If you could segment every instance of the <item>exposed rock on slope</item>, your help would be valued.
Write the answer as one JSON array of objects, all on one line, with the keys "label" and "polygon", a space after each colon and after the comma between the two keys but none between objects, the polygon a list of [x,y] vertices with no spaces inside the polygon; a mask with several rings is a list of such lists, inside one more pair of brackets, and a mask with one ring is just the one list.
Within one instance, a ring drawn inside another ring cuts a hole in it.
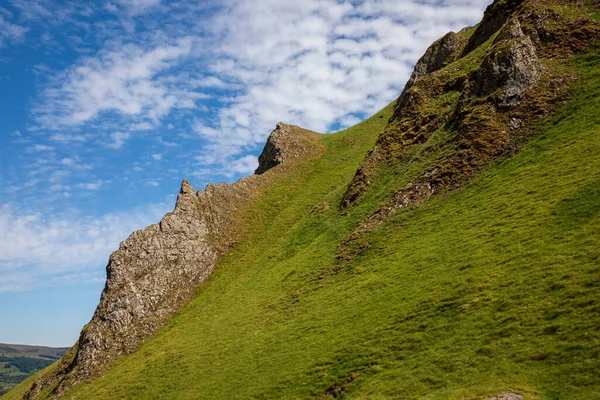
[{"label": "exposed rock on slope", "polygon": [[[399,159],[406,164],[425,156],[434,158],[434,162],[412,181],[398,191],[356,231],[351,240],[363,231],[374,228],[402,208],[421,203],[441,191],[461,186],[472,177],[484,166],[505,155],[510,155],[526,140],[531,124],[554,109],[569,96],[569,89],[576,77],[565,73],[556,67],[556,60],[566,60],[575,53],[582,51],[600,37],[600,25],[591,19],[576,17],[569,19],[553,10],[553,6],[581,7],[572,3],[539,0],[509,1],[501,0],[489,6],[483,19],[465,46],[465,40],[450,40],[452,33],[433,44],[418,63],[411,79],[396,103],[394,113],[387,127],[358,169],[342,201],[341,207],[349,207],[359,200],[375,180],[380,170]],[[456,61],[450,64],[436,54],[442,54]],[[544,67],[547,59],[554,59],[552,67]],[[561,47],[556,47],[555,42],[564,43]]]},{"label": "exposed rock on slope", "polygon": [[88,378],[108,359],[133,351],[137,343],[161,325],[167,317],[189,298],[195,286],[209,275],[215,264],[217,252],[209,236],[211,227],[203,210],[203,202],[196,196],[192,187],[187,181],[183,181],[174,211],[164,216],[160,223],[135,232],[121,244],[119,250],[111,255],[107,269],[107,282],[98,307],[91,321],[81,333],[77,358],[77,376],[82,379]]},{"label": "exposed rock on slope", "polygon": [[506,392],[499,394],[496,396],[485,399],[486,400],[522,400],[523,396],[519,394],[510,392]]},{"label": "exposed rock on slope", "polygon": [[[59,384],[53,391],[54,396],[59,396],[78,382],[102,374],[119,355],[133,352],[138,345],[164,324],[171,315],[190,299],[198,285],[207,279],[213,270],[219,257],[239,241],[244,234],[238,221],[245,209],[269,183],[271,174],[250,176],[232,184],[208,185],[205,191],[195,192],[187,180],[183,181],[173,212],[166,214],[159,223],[133,233],[110,257],[107,269],[107,281],[99,304],[91,321],[83,328],[78,342],[53,371],[39,377],[24,398],[33,398],[48,386]],[[319,134],[280,122],[269,138],[261,157],[261,174],[283,162],[288,166],[298,165],[322,154],[323,148],[319,143]],[[285,172],[285,168],[278,168],[279,173]]]},{"label": "exposed rock on slope", "polygon": [[454,61],[458,58],[460,50],[463,49],[467,41],[465,37],[453,32],[450,32],[430,46],[416,64],[410,78],[405,87],[404,91],[413,86],[417,79],[428,74],[436,71]]},{"label": "exposed rock on slope", "polygon": [[494,35],[511,17],[513,17],[517,9],[523,4],[525,0],[502,0],[500,1],[495,1],[487,7],[482,20],[469,40],[463,51],[463,55],[466,55],[484,43]]},{"label": "exposed rock on slope", "polygon": [[290,162],[306,154],[314,145],[314,141],[317,134],[309,135],[298,135],[294,132],[299,129],[299,127],[289,125],[279,122],[274,130],[269,137],[265,146],[261,154],[258,159],[259,165],[254,174],[260,175],[272,168],[278,165],[286,162]]},{"label": "exposed rock on slope", "polygon": [[544,69],[537,56],[535,47],[530,37],[522,32],[520,24],[516,18],[512,18],[498,36],[494,43],[498,45],[496,49],[484,59],[480,68],[473,72],[469,78],[472,83],[470,87],[470,95],[480,97],[487,96],[501,88],[501,92],[498,105],[504,107],[517,105],[520,101],[519,96],[538,82]]}]

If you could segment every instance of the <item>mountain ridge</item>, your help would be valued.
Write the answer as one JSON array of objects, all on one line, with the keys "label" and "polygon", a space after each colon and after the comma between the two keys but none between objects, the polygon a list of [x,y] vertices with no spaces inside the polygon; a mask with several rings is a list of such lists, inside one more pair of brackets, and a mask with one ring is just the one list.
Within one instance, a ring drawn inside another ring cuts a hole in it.
[{"label": "mountain ridge", "polygon": [[[54,392],[58,397],[77,383],[100,375],[121,355],[133,352],[137,345],[165,323],[170,316],[191,298],[196,287],[209,277],[218,259],[240,240],[243,234],[236,219],[268,183],[269,178],[257,174],[230,184],[208,185],[205,190],[196,192],[188,181],[184,179],[173,211],[165,215],[160,222],[131,234],[110,257],[107,267],[107,280],[98,306],[91,321],[83,329],[77,342],[53,372],[36,380],[24,398],[33,398],[49,386],[56,385]],[[260,165],[265,170],[283,163],[287,166],[307,161],[321,151],[315,140],[316,133],[294,126],[279,123],[269,137]]]},{"label": "mountain ridge", "polygon": [[[310,206],[309,215],[336,214],[343,219],[353,213],[364,216],[349,218],[359,223],[335,251],[337,262],[320,271],[316,281],[334,279],[367,253],[372,245],[365,235],[393,219],[400,209],[409,209],[464,186],[488,166],[516,155],[532,136],[530,129],[543,117],[558,109],[561,103],[570,98],[576,75],[562,64],[552,65],[545,61],[548,57],[566,60],[590,47],[600,37],[598,23],[582,16],[548,12],[557,4],[571,3],[530,1],[497,1],[488,8],[481,24],[469,32],[447,35],[432,45],[418,63],[411,79],[393,108],[377,115],[367,123],[382,126],[381,117],[389,117],[379,135],[376,128],[370,138],[377,141],[359,164],[338,205],[324,199]],[[266,145],[256,175],[232,185],[214,185],[197,194],[185,180],[173,214],[167,214],[161,223],[133,235],[133,243],[139,237],[142,244],[160,231],[188,236],[191,229],[194,236],[187,245],[180,241],[166,247],[190,255],[189,248],[199,240],[213,243],[195,258],[186,260],[187,265],[204,265],[206,269],[194,278],[174,279],[172,287],[182,295],[178,300],[160,310],[158,323],[138,339],[126,341],[135,347],[167,321],[170,316],[193,296],[194,288],[210,276],[219,257],[227,257],[228,252],[247,236],[249,227],[237,221],[235,215],[244,216],[273,188],[273,181],[289,179],[286,172],[296,172],[302,163],[317,162],[325,153],[324,138],[300,128],[279,124]],[[134,349],[121,346],[95,371],[72,375],[77,365],[67,362],[62,370],[39,377],[25,398],[32,398],[50,388],[52,397],[64,394],[77,382],[103,373],[114,360]],[[371,373],[372,366],[363,365],[323,392],[325,397],[339,397],[361,376]],[[86,358],[85,346],[93,342],[81,340],[70,356],[84,365],[94,365],[93,357]],[[139,259],[155,258],[157,249],[147,251],[125,241],[120,253],[133,246]],[[280,299],[287,306],[275,305],[275,314],[292,309],[302,294]],[[399,179],[387,172],[406,162],[413,171]],[[110,292],[111,279],[117,271],[118,255],[110,258],[106,293]],[[577,31],[565,52],[554,45],[571,37],[568,31]],[[284,140],[286,132],[305,133],[293,136],[288,148],[279,142],[280,134]],[[131,326],[117,319],[116,325],[123,325],[124,338],[131,338]],[[357,139],[346,135],[342,142],[351,147]],[[381,205],[374,210],[367,211],[375,197]],[[460,305],[467,309],[474,306],[473,302]],[[141,277],[133,277],[124,282],[136,282]],[[156,265],[169,260],[165,254]],[[386,180],[393,183],[384,188],[381,183]],[[87,326],[82,333],[83,339],[90,330]],[[132,261],[126,261],[127,269],[131,269]],[[298,150],[286,155],[286,149]],[[543,89],[530,94],[532,88]],[[139,313],[146,318],[148,311]],[[145,281],[141,287],[149,288]],[[90,336],[102,337],[101,333]],[[129,288],[128,293],[137,293]]]}]

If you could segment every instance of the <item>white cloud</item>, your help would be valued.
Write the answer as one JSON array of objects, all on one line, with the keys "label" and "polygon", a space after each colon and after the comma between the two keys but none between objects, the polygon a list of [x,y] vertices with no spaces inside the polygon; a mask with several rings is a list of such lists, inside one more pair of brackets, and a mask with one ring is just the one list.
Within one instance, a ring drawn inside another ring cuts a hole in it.
[{"label": "white cloud", "polygon": [[29,214],[18,213],[7,206],[0,206],[0,291],[13,290],[31,290],[37,286],[68,279],[75,274],[85,274],[97,278],[103,275],[102,271],[108,260],[110,253],[118,248],[118,243],[126,238],[133,230],[141,228],[151,223],[156,223],[167,210],[167,205],[160,204],[129,212],[104,215],[98,218],[86,217],[79,215],[71,215],[56,217],[33,213]]},{"label": "white cloud", "polygon": [[[229,174],[237,170],[238,164],[231,161],[261,146],[276,122],[280,120],[325,133],[339,125],[346,126],[375,112],[398,96],[409,76],[413,65],[429,44],[450,30],[456,30],[478,21],[488,0],[479,0],[429,4],[418,1],[385,1],[367,0],[358,4],[329,0],[308,0],[300,2],[283,2],[276,0],[262,0],[259,5],[251,0],[230,0],[226,13],[214,17],[212,25],[220,38],[214,62],[208,68],[219,81],[238,84],[243,88],[232,96],[228,94],[222,105],[214,111],[215,119],[195,121],[193,130],[208,143],[199,159],[208,165],[214,164],[213,172],[220,170]],[[217,158],[212,155],[217,150],[223,155]]]},{"label": "white cloud", "polygon": [[7,43],[18,42],[22,41],[28,29],[19,25],[11,23],[5,20],[3,16],[0,13],[0,49]]},{"label": "white cloud", "polygon": [[160,5],[161,0],[117,0],[118,3],[123,7],[129,11],[132,15],[136,15],[145,13],[151,10]]},{"label": "white cloud", "polygon": [[200,94],[180,88],[174,83],[161,80],[158,75],[167,71],[179,62],[181,57],[188,55],[192,49],[192,38],[185,37],[177,40],[176,44],[159,46],[149,50],[133,44],[124,46],[118,50],[103,51],[95,58],[85,58],[56,78],[52,84],[44,90],[42,102],[34,109],[36,120],[41,128],[52,130],[75,127],[94,120],[102,113],[115,112],[132,122],[143,123],[155,122],[169,113],[171,109],[179,107],[192,107],[194,101]]},{"label": "white cloud", "polygon": [[164,157],[160,154],[152,154],[152,158],[154,161],[158,161],[162,160],[162,157]]},{"label": "white cloud", "polygon": [[24,20],[34,21],[45,18],[52,18],[52,13],[47,9],[48,2],[41,0],[12,0],[12,5],[17,8],[20,12],[21,16]]},{"label": "white cloud", "polygon": [[137,123],[132,125],[129,129],[133,131],[143,131],[150,130],[154,129],[154,125],[153,125],[148,122],[140,122],[142,123]]},{"label": "white cloud", "polygon": [[226,87],[226,84],[220,79],[214,76],[207,76],[195,80],[194,82],[197,86],[201,87],[216,88],[222,88]]},{"label": "white cloud", "polygon": [[230,166],[228,170],[231,175],[249,175],[253,173],[258,166],[258,160],[256,156],[248,155],[235,160]]},{"label": "white cloud", "polygon": [[50,140],[57,142],[65,143],[70,142],[81,142],[86,141],[86,137],[84,135],[78,134],[71,134],[57,133],[50,136]]},{"label": "white cloud", "polygon": [[40,152],[49,151],[53,151],[54,149],[54,147],[42,144],[36,144],[27,148],[29,149],[27,150],[32,151]]},{"label": "white cloud", "polygon": [[131,134],[118,131],[117,132],[113,132],[110,136],[112,141],[106,145],[109,146],[107,147],[114,149],[119,149],[124,145],[126,140],[130,138]]},{"label": "white cloud", "polygon": [[179,146],[178,143],[175,142],[165,141],[161,136],[157,137],[157,142],[162,145],[166,147],[175,147]]},{"label": "white cloud", "polygon": [[94,191],[99,190],[105,183],[109,183],[110,182],[99,180],[98,180],[94,182],[91,182],[81,183],[76,186],[80,189]]}]

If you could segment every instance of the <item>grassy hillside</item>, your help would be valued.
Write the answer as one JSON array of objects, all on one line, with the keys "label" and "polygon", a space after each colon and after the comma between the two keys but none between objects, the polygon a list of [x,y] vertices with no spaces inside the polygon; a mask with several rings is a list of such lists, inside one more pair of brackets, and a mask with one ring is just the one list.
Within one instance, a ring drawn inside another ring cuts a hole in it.
[{"label": "grassy hillside", "polygon": [[385,200],[406,177],[396,170],[369,192],[358,205],[340,214],[338,206],[357,166],[384,128],[392,107],[351,129],[321,138],[328,152],[309,167],[278,176],[271,190],[247,213],[245,223],[249,232],[244,241],[222,260],[213,276],[200,288],[196,297],[135,353],[124,358],[103,377],[75,388],[67,397],[79,399],[100,398],[385,398],[482,399],[507,390],[537,399],[600,399],[600,167],[600,50],[578,57],[572,66],[580,74],[574,100],[537,127],[535,138],[516,156],[486,170],[464,189],[442,194],[422,205],[400,213],[350,246],[345,241],[352,231]]},{"label": "grassy hillside", "polygon": [[43,369],[62,357],[62,355],[66,352],[67,348],[54,348],[39,346],[0,344],[0,395],[4,394],[35,372]]}]

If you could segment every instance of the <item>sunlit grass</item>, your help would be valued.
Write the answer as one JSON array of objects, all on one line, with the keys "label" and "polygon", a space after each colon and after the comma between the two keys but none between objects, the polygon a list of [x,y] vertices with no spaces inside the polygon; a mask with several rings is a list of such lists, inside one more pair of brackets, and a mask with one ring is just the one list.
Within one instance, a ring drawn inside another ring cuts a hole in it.
[{"label": "sunlit grass", "polygon": [[247,215],[248,237],[224,259],[196,297],[134,354],[124,358],[102,378],[71,391],[71,398],[304,398],[343,393],[346,398],[391,398],[480,399],[509,389],[539,399],[597,398],[600,388],[600,131],[600,57],[598,52],[577,58],[575,66],[581,74],[577,96],[562,111],[540,125],[536,138],[518,155],[484,171],[476,181],[461,190],[441,195],[420,207],[401,213],[365,238],[365,250],[352,261],[339,262],[335,256],[344,239],[398,184],[391,173],[385,177],[390,187],[383,184],[347,213],[340,216],[338,205],[355,169],[387,122],[392,107],[348,131],[322,137],[329,151],[309,168],[283,175]]}]

